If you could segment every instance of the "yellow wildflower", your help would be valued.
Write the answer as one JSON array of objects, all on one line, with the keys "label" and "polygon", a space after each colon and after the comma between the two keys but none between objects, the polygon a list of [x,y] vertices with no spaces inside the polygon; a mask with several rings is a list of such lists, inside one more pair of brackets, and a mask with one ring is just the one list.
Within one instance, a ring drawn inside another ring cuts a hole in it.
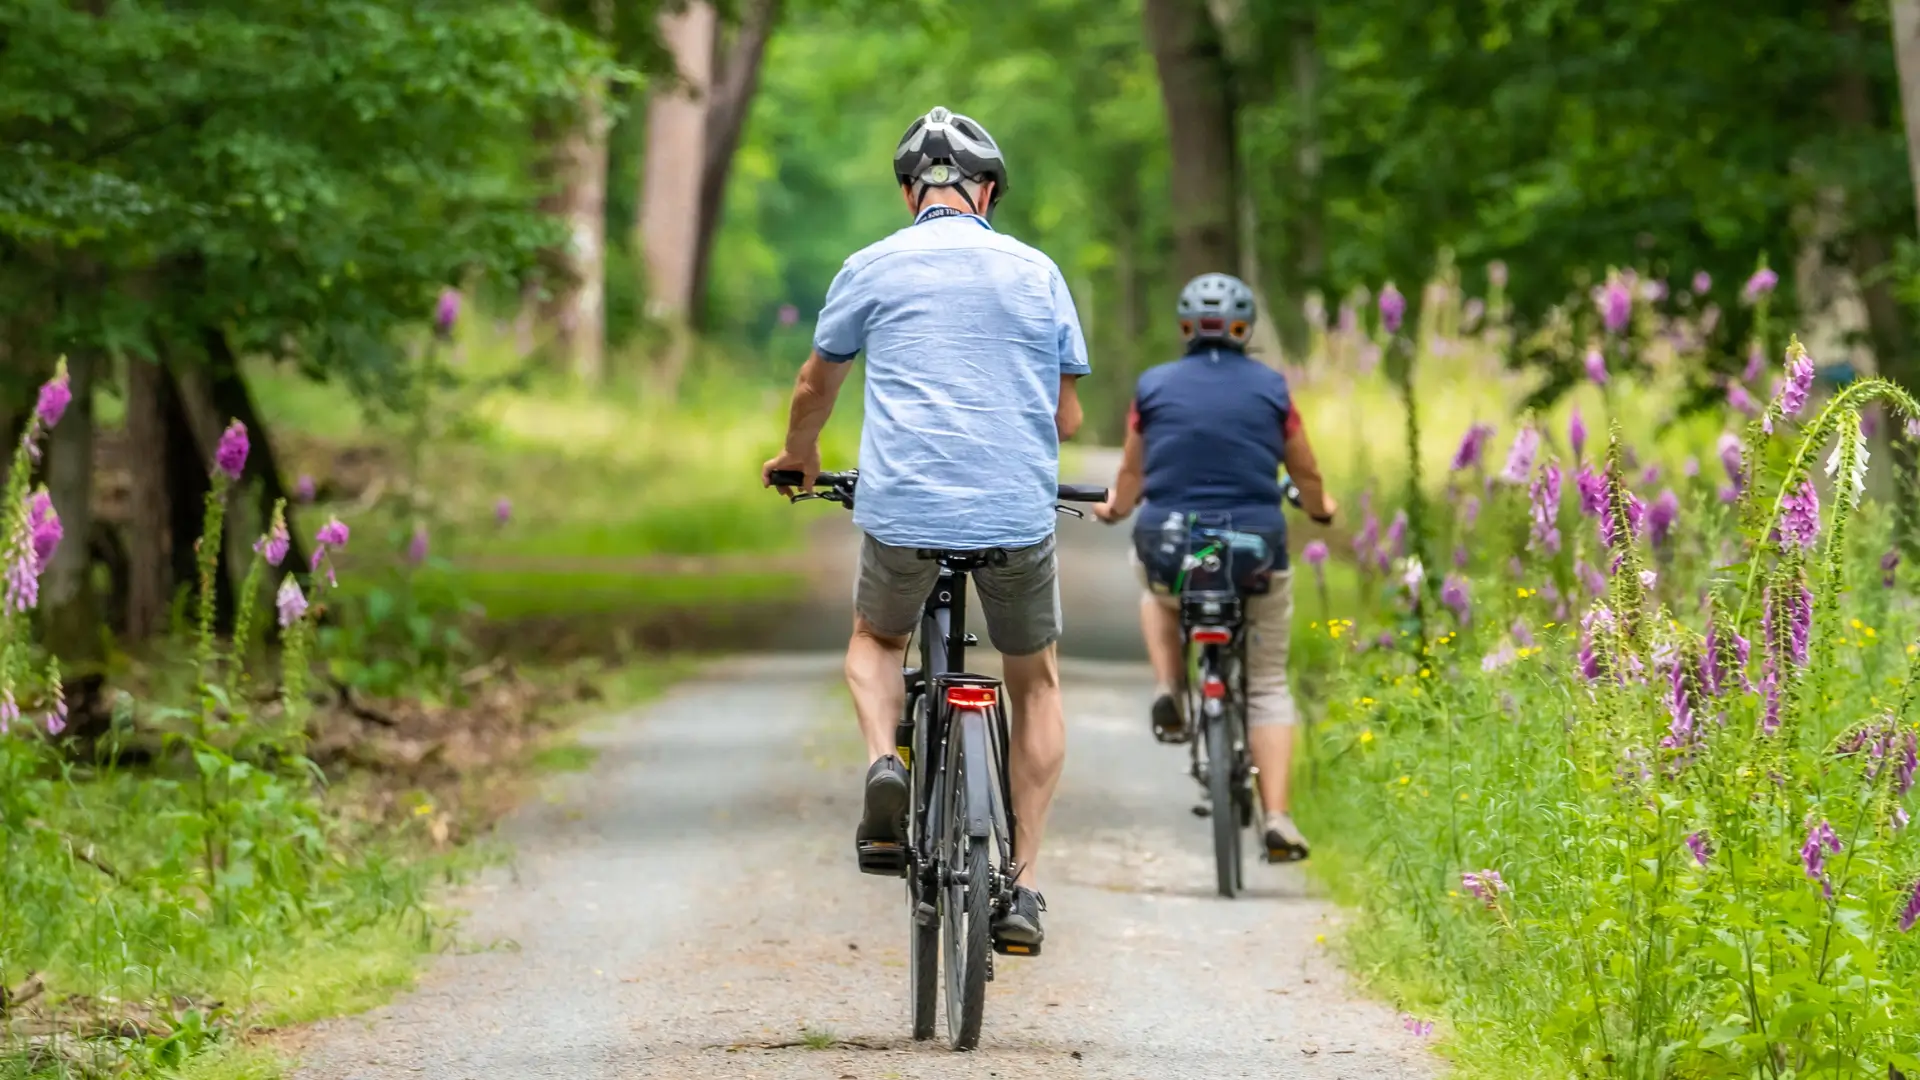
[{"label": "yellow wildflower", "polygon": [[1359,742],[1364,745],[1373,742],[1374,736],[1370,729],[1364,729],[1359,737]]},{"label": "yellow wildflower", "polygon": [[1409,785],[1411,781],[1410,775],[1403,774],[1398,780],[1398,783],[1403,786]]}]

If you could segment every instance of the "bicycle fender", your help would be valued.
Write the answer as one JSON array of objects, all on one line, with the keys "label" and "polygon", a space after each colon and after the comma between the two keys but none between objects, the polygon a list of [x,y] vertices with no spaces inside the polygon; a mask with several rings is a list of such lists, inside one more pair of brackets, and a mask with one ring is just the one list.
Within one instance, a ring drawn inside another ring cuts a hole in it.
[{"label": "bicycle fender", "polygon": [[968,836],[983,840],[990,838],[992,817],[991,768],[988,758],[987,718],[985,712],[970,709],[957,711],[960,723],[967,813]]}]

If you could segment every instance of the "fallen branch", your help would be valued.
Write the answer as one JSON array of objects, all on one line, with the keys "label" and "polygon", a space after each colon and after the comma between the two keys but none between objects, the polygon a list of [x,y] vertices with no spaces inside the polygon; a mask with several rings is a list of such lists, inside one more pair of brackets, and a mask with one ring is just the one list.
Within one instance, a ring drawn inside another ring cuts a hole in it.
[{"label": "fallen branch", "polygon": [[338,704],[348,713],[362,720],[389,728],[398,728],[398,723],[392,717],[358,700],[351,686],[345,683],[334,682]]},{"label": "fallen branch", "polygon": [[484,682],[498,674],[506,667],[507,659],[502,656],[475,667],[461,674],[458,680],[463,687],[472,687]]},{"label": "fallen branch", "polygon": [[38,973],[30,973],[27,979],[17,988],[9,991],[4,984],[0,984],[0,1015],[39,996],[45,989],[43,977]]}]

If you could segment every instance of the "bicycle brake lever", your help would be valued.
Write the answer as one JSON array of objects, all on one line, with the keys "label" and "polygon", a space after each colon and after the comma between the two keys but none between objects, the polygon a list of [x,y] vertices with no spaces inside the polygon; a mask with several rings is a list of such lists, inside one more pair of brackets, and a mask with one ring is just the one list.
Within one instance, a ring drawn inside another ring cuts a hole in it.
[{"label": "bicycle brake lever", "polygon": [[801,492],[790,496],[790,502],[796,504],[801,501],[824,499],[825,496],[817,492]]},{"label": "bicycle brake lever", "polygon": [[1062,505],[1056,505],[1056,512],[1075,517],[1081,519],[1085,519],[1086,514],[1078,509]]}]

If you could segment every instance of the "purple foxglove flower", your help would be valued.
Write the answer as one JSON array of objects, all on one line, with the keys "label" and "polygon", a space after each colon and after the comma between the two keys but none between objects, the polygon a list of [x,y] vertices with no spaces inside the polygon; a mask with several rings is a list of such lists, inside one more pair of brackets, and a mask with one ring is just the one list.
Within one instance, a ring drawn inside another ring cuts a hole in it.
[{"label": "purple foxglove flower", "polygon": [[1687,847],[1699,866],[1706,868],[1709,864],[1711,853],[1711,847],[1704,833],[1696,831],[1687,836],[1685,842]]},{"label": "purple foxglove flower", "polygon": [[1920,440],[1920,417],[1911,417],[1905,420],[1903,428],[1905,436],[1909,439],[1914,440]]},{"label": "purple foxglove flower", "polygon": [[0,690],[0,735],[9,734],[12,723],[21,720],[21,714],[11,689]]},{"label": "purple foxglove flower", "polygon": [[1899,925],[1902,932],[1910,932],[1920,920],[1920,881],[1916,881],[1900,916]]},{"label": "purple foxglove flower", "polygon": [[1640,291],[1641,298],[1651,303],[1659,303],[1665,300],[1670,292],[1668,286],[1664,280],[1650,280],[1642,284]]},{"label": "purple foxglove flower", "polygon": [[1469,532],[1474,528],[1482,508],[1480,500],[1477,496],[1467,495],[1463,501],[1461,509],[1462,519],[1462,527]]},{"label": "purple foxglove flower", "polygon": [[1603,596],[1606,591],[1606,578],[1595,568],[1583,560],[1576,564],[1576,573],[1580,578],[1586,591],[1596,597]]},{"label": "purple foxglove flower", "polygon": [[1580,511],[1583,515],[1593,517],[1606,517],[1608,510],[1608,481],[1606,475],[1590,466],[1582,466],[1575,479]]},{"label": "purple foxglove flower", "polygon": [[1508,282],[1508,269],[1504,261],[1496,260],[1489,263],[1487,267],[1488,278],[1491,286],[1496,289],[1504,289]]},{"label": "purple foxglove flower", "polygon": [[437,301],[434,321],[436,331],[443,337],[450,337],[458,318],[461,306],[461,293],[457,290],[449,287],[442,290]]},{"label": "purple foxglove flower", "polygon": [[1425,569],[1420,560],[1417,556],[1408,556],[1404,563],[1401,578],[1402,582],[1411,593],[1419,589],[1425,578]]},{"label": "purple foxglove flower", "polygon": [[1481,664],[1483,672],[1491,672],[1499,670],[1514,663],[1518,658],[1517,654],[1512,644],[1504,642],[1498,649],[1482,657]]},{"label": "purple foxglove flower", "polygon": [[1838,854],[1842,848],[1839,838],[1826,820],[1822,820],[1810,830],[1807,839],[1800,852],[1806,877],[1822,883],[1824,895],[1830,900],[1833,895],[1832,886],[1825,870],[1825,856],[1829,853]]},{"label": "purple foxglove flower", "polygon": [[1351,302],[1345,302],[1339,308],[1337,324],[1338,332],[1344,335],[1351,336],[1357,332],[1359,323],[1357,311]]},{"label": "purple foxglove flower", "polygon": [[417,525],[410,539],[407,550],[407,560],[417,566],[425,561],[429,552],[429,538],[427,528],[423,525]]},{"label": "purple foxglove flower", "polygon": [[1753,303],[1770,294],[1778,284],[1778,275],[1769,268],[1761,267],[1749,278],[1743,289],[1743,296],[1749,303]]},{"label": "purple foxglove flower", "polygon": [[1368,509],[1363,522],[1362,528],[1352,541],[1352,545],[1356,558],[1364,562],[1371,558],[1377,547],[1380,530],[1380,523],[1376,514]]},{"label": "purple foxglove flower", "polygon": [[1384,650],[1392,649],[1395,643],[1393,635],[1390,631],[1382,631],[1376,636],[1375,643],[1376,648]]},{"label": "purple foxglove flower", "polygon": [[1515,642],[1525,648],[1535,648],[1537,643],[1523,619],[1515,619],[1510,628],[1510,632]]},{"label": "purple foxglove flower", "polygon": [[1581,633],[1578,657],[1578,664],[1583,677],[1590,682],[1598,680],[1602,672],[1599,650],[1596,646],[1595,637],[1599,634],[1612,632],[1616,625],[1611,611],[1604,604],[1597,604],[1581,619]]},{"label": "purple foxglove flower", "polygon": [[1584,354],[1583,361],[1584,370],[1588,378],[1597,385],[1604,386],[1608,383],[1609,377],[1604,355],[1601,350],[1596,347],[1590,349]]},{"label": "purple foxglove flower", "polygon": [[1809,661],[1809,647],[1814,605],[1814,597],[1806,585],[1802,584],[1787,598],[1790,656],[1797,665],[1806,666]]},{"label": "purple foxglove flower", "polygon": [[1638,576],[1638,580],[1644,590],[1652,590],[1658,582],[1658,573],[1652,570],[1642,570]]},{"label": "purple foxglove flower", "polygon": [[1604,287],[1601,299],[1603,324],[1608,334],[1617,335],[1625,331],[1630,321],[1632,302],[1632,293],[1624,282],[1617,278]]},{"label": "purple foxglove flower", "polygon": [[1582,456],[1588,436],[1588,431],[1580,411],[1576,406],[1572,413],[1569,424],[1569,434],[1570,444],[1577,463]]},{"label": "purple foxglove flower", "polygon": [[1883,587],[1890,589],[1895,587],[1900,556],[1900,551],[1896,548],[1888,550],[1881,558],[1879,564],[1882,573]]},{"label": "purple foxglove flower", "polygon": [[1443,583],[1441,593],[1441,602],[1453,612],[1458,621],[1464,624],[1470,620],[1471,612],[1471,602],[1467,583],[1465,579],[1457,575],[1449,575]]},{"label": "purple foxglove flower", "polygon": [[1697,295],[1704,295],[1711,290],[1712,278],[1706,270],[1698,270],[1693,276],[1691,284],[1693,292]]},{"label": "purple foxglove flower", "polygon": [[350,535],[350,529],[336,517],[330,519],[316,534],[316,543],[329,548],[342,548],[347,545]]},{"label": "purple foxglove flower", "polygon": [[1532,521],[1530,540],[1535,547],[1549,556],[1558,554],[1561,546],[1561,537],[1557,525],[1562,483],[1562,474],[1556,463],[1549,461],[1542,469],[1532,485],[1530,514]]},{"label": "purple foxglove flower", "polygon": [[1317,571],[1324,566],[1329,556],[1328,546],[1322,541],[1314,540],[1305,545],[1302,552],[1302,559]]},{"label": "purple foxglove flower", "polygon": [[284,630],[303,617],[308,608],[308,601],[298,583],[292,575],[287,575],[276,595],[276,602],[279,624]]},{"label": "purple foxglove flower", "polygon": [[237,482],[241,478],[249,452],[249,443],[247,429],[239,420],[233,420],[221,435],[217,445],[214,457],[216,469],[230,481]]},{"label": "purple foxglove flower", "polygon": [[1724,485],[1717,490],[1717,496],[1720,502],[1730,505],[1738,501],[1742,492],[1737,485]]},{"label": "purple foxglove flower", "polygon": [[316,485],[313,476],[303,474],[296,479],[295,494],[298,501],[303,504],[311,504],[316,496]]},{"label": "purple foxglove flower", "polygon": [[70,379],[64,359],[57,367],[55,376],[39,388],[35,409],[35,415],[43,429],[51,429],[57,425],[72,399]]},{"label": "purple foxglove flower", "polygon": [[36,566],[36,573],[44,573],[56,549],[63,538],[63,527],[48,493],[43,489],[32,494],[28,500],[27,523],[29,542]]},{"label": "purple foxglove flower", "polygon": [[267,534],[263,535],[254,545],[255,552],[261,555],[269,567],[278,567],[286,557],[290,548],[290,535],[283,517],[276,515]]},{"label": "purple foxglove flower", "polygon": [[1524,575],[1525,571],[1524,565],[1518,556],[1511,556],[1507,568],[1508,573],[1511,578],[1518,579]]},{"label": "purple foxglove flower", "polygon": [[1643,487],[1651,487],[1658,483],[1661,475],[1660,467],[1656,464],[1649,464],[1643,469],[1639,478],[1639,485]]},{"label": "purple foxglove flower", "polygon": [[1406,511],[1403,509],[1396,512],[1385,533],[1385,545],[1392,553],[1396,557],[1404,553],[1405,547],[1404,541],[1409,522]]},{"label": "purple foxglove flower", "polygon": [[1539,432],[1531,426],[1525,426],[1517,434],[1510,450],[1507,461],[1499,477],[1503,482],[1514,485],[1525,484],[1531,472],[1540,441]]},{"label": "purple foxglove flower", "polygon": [[64,695],[64,688],[60,680],[55,678],[50,688],[53,696],[53,703],[45,718],[45,728],[49,736],[58,736],[68,727],[69,708]]},{"label": "purple foxglove flower", "polygon": [[1382,325],[1388,334],[1397,334],[1401,328],[1406,308],[1406,299],[1392,283],[1388,283],[1379,294],[1378,303]]},{"label": "purple foxglove flower", "polygon": [[1920,738],[1913,730],[1908,730],[1902,743],[1900,760],[1896,772],[1895,790],[1897,795],[1904,797],[1912,788],[1917,771],[1920,771]]},{"label": "purple foxglove flower", "polygon": [[1796,416],[1805,407],[1815,374],[1815,367],[1811,358],[1803,353],[1788,363],[1786,379],[1781,383],[1776,401],[1782,414],[1786,416]]},{"label": "purple foxglove flower", "polygon": [[1718,442],[1717,450],[1724,469],[1736,490],[1743,485],[1745,476],[1743,447],[1739,439],[1731,433],[1723,433]]},{"label": "purple foxglove flower", "polygon": [[1451,469],[1457,472],[1472,468],[1478,465],[1487,442],[1494,433],[1492,426],[1475,423],[1467,430],[1460,443],[1452,460]]},{"label": "purple foxglove flower", "polygon": [[1756,341],[1751,344],[1748,355],[1747,362],[1744,368],[1741,381],[1745,383],[1755,383],[1765,369],[1766,358],[1760,342]]},{"label": "purple foxglove flower", "polygon": [[1456,545],[1453,555],[1453,561],[1456,568],[1463,570],[1468,567],[1470,560],[1470,556],[1467,548],[1463,545]]},{"label": "purple foxglove flower", "polygon": [[1690,744],[1694,737],[1694,714],[1687,684],[1687,665],[1677,660],[1672,666],[1669,682],[1668,704],[1670,719],[1669,733],[1662,746],[1668,748],[1681,748]]},{"label": "purple foxglove flower", "polygon": [[504,525],[511,520],[513,509],[511,500],[503,496],[496,502],[494,515],[497,524]]},{"label": "purple foxglove flower", "polygon": [[1690,456],[1683,461],[1682,470],[1683,476],[1689,479],[1699,478],[1701,468],[1699,459],[1694,456]]},{"label": "purple foxglove flower", "polygon": [[1745,416],[1753,416],[1759,412],[1758,406],[1744,385],[1738,382],[1729,382],[1727,386],[1726,395],[1729,407]]},{"label": "purple foxglove flower", "polygon": [[1881,421],[1881,414],[1878,409],[1871,407],[1862,411],[1859,418],[1859,422],[1862,436],[1867,440],[1871,440],[1877,435]]},{"label": "purple foxglove flower", "polygon": [[1778,527],[1781,540],[1784,544],[1796,545],[1809,550],[1815,547],[1820,526],[1818,493],[1811,481],[1802,481],[1798,489],[1787,494],[1781,501],[1781,519]]},{"label": "purple foxglove flower", "polygon": [[1759,689],[1763,698],[1762,732],[1769,737],[1777,732],[1781,724],[1781,681],[1777,657],[1772,650],[1768,650],[1764,661]]},{"label": "purple foxglove flower", "polygon": [[1664,489],[1648,511],[1648,524],[1650,529],[1652,543],[1657,547],[1665,547],[1670,537],[1671,531],[1677,519],[1679,504],[1677,494],[1671,489]]}]

